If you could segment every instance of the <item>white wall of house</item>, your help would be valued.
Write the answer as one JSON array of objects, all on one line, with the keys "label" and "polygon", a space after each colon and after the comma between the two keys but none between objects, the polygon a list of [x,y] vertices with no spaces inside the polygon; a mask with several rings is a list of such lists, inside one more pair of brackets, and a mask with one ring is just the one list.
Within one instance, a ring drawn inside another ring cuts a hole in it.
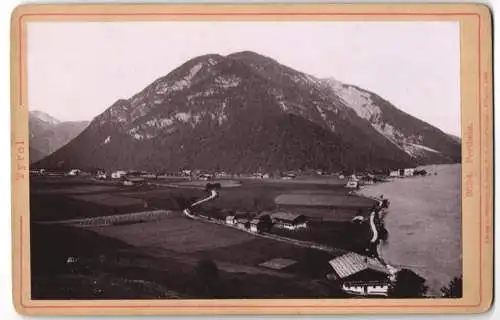
[{"label": "white wall of house", "polygon": [[112,178],[117,179],[118,179],[124,176],[127,173],[124,171],[115,171],[117,172],[113,172],[111,176]]},{"label": "white wall of house", "polygon": [[407,176],[413,176],[414,173],[414,169],[413,168],[409,168],[404,170],[404,175]]},{"label": "white wall of house", "polygon": [[389,288],[389,286],[387,285],[381,285],[377,286],[368,286],[367,289],[367,293],[371,295],[380,295],[387,296]]},{"label": "white wall of house", "polygon": [[356,181],[350,181],[346,184],[346,188],[350,188],[353,189],[358,187],[358,182]]},{"label": "white wall of house", "polygon": [[365,290],[364,286],[358,285],[359,286],[354,286],[343,284],[342,288],[345,292],[350,293],[361,295],[363,295],[365,294]]},{"label": "white wall of house", "polygon": [[298,224],[289,223],[285,222],[278,222],[276,225],[277,227],[289,230],[296,230],[304,228],[307,228],[307,224],[306,222]]},{"label": "white wall of house", "polygon": [[355,285],[343,284],[341,289],[347,293],[348,293],[360,295],[376,295],[387,296],[389,287],[388,285]]},{"label": "white wall of house", "polygon": [[391,171],[390,174],[391,177],[398,177],[400,174],[399,170],[395,170],[397,171]]}]

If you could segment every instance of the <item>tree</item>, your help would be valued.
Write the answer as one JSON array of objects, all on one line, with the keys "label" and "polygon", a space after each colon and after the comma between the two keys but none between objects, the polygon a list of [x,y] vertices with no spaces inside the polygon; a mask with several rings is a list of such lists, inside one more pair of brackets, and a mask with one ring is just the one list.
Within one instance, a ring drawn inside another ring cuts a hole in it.
[{"label": "tree", "polygon": [[389,296],[395,298],[414,298],[423,297],[426,293],[428,289],[428,285],[425,285],[426,280],[411,270],[407,269],[402,269],[397,272],[395,282],[390,286],[389,291]]},{"label": "tree", "polygon": [[442,288],[441,287],[442,296],[446,298],[461,298],[462,296],[462,289],[463,287],[462,276],[458,277],[456,277],[452,279],[448,285]]},{"label": "tree", "polygon": [[211,281],[218,278],[218,268],[214,261],[213,261],[209,259],[206,259],[198,261],[196,268],[196,272],[197,276],[200,280],[207,281]]},{"label": "tree", "polygon": [[217,266],[213,260],[208,259],[204,259],[197,262],[196,269],[195,268],[197,282],[201,291],[203,295],[208,296],[213,296],[217,294],[217,285],[219,277],[219,271]]}]

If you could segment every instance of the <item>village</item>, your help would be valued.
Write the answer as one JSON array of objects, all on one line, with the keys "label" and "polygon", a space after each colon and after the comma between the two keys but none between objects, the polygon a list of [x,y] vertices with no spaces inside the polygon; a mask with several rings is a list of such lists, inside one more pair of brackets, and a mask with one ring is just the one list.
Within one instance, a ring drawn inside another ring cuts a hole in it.
[{"label": "village", "polygon": [[302,170],[282,172],[264,173],[260,171],[253,173],[229,173],[222,171],[211,171],[196,169],[185,169],[175,172],[159,171],[161,172],[153,172],[133,170],[122,170],[108,171],[100,169],[87,170],[74,168],[68,171],[55,170],[51,171],[44,169],[30,169],[30,175],[44,175],[59,176],[61,175],[73,177],[77,176],[92,177],[98,180],[117,180],[135,182],[145,181],[151,179],[186,178],[190,180],[194,180],[207,181],[217,179],[271,179],[292,180],[310,177],[333,177],[346,181],[346,187],[356,189],[363,185],[368,185],[380,182],[386,182],[396,178],[404,178],[416,176],[424,176],[428,174],[426,170],[414,168],[404,168],[395,170],[391,170],[368,172],[341,172],[329,173],[322,170]]}]

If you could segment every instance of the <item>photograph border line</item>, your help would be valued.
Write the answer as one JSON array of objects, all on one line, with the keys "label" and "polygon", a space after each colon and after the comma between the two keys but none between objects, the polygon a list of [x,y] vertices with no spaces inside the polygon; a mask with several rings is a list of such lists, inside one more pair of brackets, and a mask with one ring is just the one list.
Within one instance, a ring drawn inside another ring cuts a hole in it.
[{"label": "photograph border line", "polygon": [[[482,92],[481,48],[482,44],[481,33],[482,25],[481,14],[476,12],[133,12],[109,12],[105,13],[93,12],[80,13],[74,12],[42,12],[40,13],[23,13],[18,16],[18,22],[19,74],[19,101],[18,106],[23,106],[23,83],[24,79],[23,54],[23,47],[25,39],[26,25],[25,17],[48,16],[68,16],[91,17],[120,16],[162,16],[166,17],[185,16],[263,16],[306,16],[310,17],[319,16],[458,16],[477,16],[478,49],[478,103],[480,128],[483,128],[482,106]],[[141,304],[125,305],[87,305],[83,304],[69,305],[30,305],[25,303],[23,293],[23,242],[25,236],[23,232],[24,223],[22,214],[19,218],[20,224],[20,280],[19,284],[20,306],[26,309],[54,309],[63,308],[67,309],[76,308],[106,309],[117,308],[135,309],[148,308],[162,309],[167,308],[191,308],[195,307],[208,308],[281,308],[291,307],[289,304],[271,305],[242,304],[236,305],[219,304],[201,305],[167,305],[169,306]],[[402,308],[406,307],[443,308],[472,308],[481,306],[483,299],[483,272],[482,268],[483,260],[483,222],[482,211],[479,218],[480,233],[479,264],[479,301],[474,304],[463,305],[457,304],[434,304],[430,305],[400,304],[363,304],[358,307],[375,308]],[[310,307],[319,308],[356,308],[356,305],[322,305],[294,304],[294,308],[306,308]],[[479,141],[480,153],[478,157],[481,168],[479,175],[479,185],[483,188],[482,159],[482,134],[479,134]],[[479,192],[479,203],[481,210],[483,207],[483,199],[482,192]]]}]

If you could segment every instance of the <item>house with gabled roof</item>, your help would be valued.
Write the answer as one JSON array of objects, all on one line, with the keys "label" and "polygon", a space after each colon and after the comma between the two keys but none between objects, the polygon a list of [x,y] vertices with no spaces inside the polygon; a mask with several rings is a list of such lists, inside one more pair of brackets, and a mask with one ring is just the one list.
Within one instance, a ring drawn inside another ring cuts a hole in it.
[{"label": "house with gabled roof", "polygon": [[348,294],[364,296],[387,296],[389,288],[394,276],[392,269],[377,259],[361,255],[353,252],[349,252],[333,259],[328,262],[334,271],[329,277],[339,282],[342,290]]},{"label": "house with gabled roof", "polygon": [[291,230],[295,230],[303,228],[307,228],[307,219],[304,215],[287,212],[273,212],[270,216],[274,226],[278,228]]}]

